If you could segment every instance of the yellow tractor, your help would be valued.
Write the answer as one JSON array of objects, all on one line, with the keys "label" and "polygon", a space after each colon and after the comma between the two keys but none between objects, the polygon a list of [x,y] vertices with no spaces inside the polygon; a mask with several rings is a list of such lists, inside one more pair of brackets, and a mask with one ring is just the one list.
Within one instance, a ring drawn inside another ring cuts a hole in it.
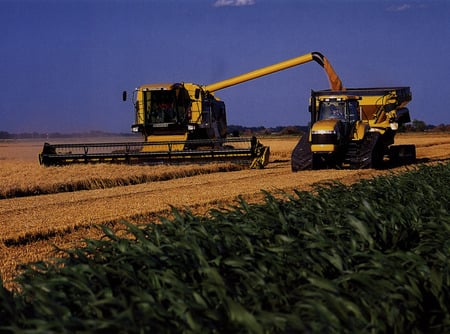
[{"label": "yellow tractor", "polygon": [[309,132],[302,137],[292,153],[291,162],[293,171],[309,169],[334,168],[379,168],[386,165],[385,159],[392,165],[415,162],[416,156],[415,145],[393,145],[396,132],[401,125],[410,121],[409,111],[406,106],[411,99],[412,95],[409,87],[381,87],[379,88],[348,88],[344,90],[334,90],[312,91],[310,101],[309,110],[311,114],[311,126]]}]

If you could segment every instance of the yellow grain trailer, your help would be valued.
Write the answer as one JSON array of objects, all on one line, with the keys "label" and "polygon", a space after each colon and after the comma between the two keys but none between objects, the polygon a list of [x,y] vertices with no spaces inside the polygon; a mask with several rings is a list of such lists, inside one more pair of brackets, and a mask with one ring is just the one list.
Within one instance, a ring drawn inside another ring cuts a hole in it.
[{"label": "yellow grain trailer", "polygon": [[410,87],[380,87],[378,88],[348,88],[344,90],[333,90],[311,91],[309,110],[311,114],[311,126],[309,132],[303,136],[293,151],[291,160],[293,171],[309,169],[332,168],[379,168],[387,165],[386,160],[392,165],[403,163],[413,163],[416,158],[415,145],[394,145],[394,138],[400,126],[410,121],[409,110],[405,107],[412,98]]}]

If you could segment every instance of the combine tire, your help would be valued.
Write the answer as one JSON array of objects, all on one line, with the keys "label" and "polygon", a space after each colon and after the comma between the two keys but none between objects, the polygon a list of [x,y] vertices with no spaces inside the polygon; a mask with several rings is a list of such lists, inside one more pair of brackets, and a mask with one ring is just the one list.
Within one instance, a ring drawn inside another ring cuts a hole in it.
[{"label": "combine tire", "polygon": [[300,140],[295,147],[292,153],[291,158],[291,166],[293,173],[301,170],[305,170],[312,169],[312,155],[311,148],[310,144],[308,140],[308,132],[302,135]]},{"label": "combine tire", "polygon": [[369,132],[362,141],[359,154],[359,168],[365,169],[370,168],[380,168],[382,164],[383,159],[383,155],[382,148],[380,140],[380,134],[377,132]]}]

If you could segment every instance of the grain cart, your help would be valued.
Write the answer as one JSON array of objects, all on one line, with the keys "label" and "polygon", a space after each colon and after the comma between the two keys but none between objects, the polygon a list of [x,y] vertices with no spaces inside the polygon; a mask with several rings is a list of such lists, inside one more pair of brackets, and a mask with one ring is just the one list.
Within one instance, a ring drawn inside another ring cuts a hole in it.
[{"label": "grain cart", "polygon": [[[312,61],[318,62],[325,69],[332,89],[337,90],[342,89],[342,83],[325,57],[317,52],[313,52],[205,86],[192,83],[174,83],[142,85],[134,91],[132,100],[135,112],[135,122],[132,126],[132,131],[143,134],[144,142],[73,144],[45,144],[42,152],[39,156],[41,164],[48,166],[74,163],[105,162],[145,163],[154,164],[169,163],[174,164],[183,163],[229,161],[248,165],[253,168],[266,166],[269,158],[269,148],[263,145],[255,138],[227,138],[227,124],[225,103],[215,96],[216,91]],[[127,93],[123,92],[123,101],[128,99]]]},{"label": "grain cart", "polygon": [[389,160],[390,164],[409,163],[415,162],[416,156],[415,145],[393,145],[396,132],[401,125],[410,121],[409,111],[406,106],[412,97],[410,87],[382,87],[380,88],[348,88],[344,90],[324,90],[311,92],[309,110],[311,114],[311,126],[309,132],[302,137],[292,152],[291,162],[293,171],[309,169],[334,168],[378,168],[383,166],[384,160]]}]

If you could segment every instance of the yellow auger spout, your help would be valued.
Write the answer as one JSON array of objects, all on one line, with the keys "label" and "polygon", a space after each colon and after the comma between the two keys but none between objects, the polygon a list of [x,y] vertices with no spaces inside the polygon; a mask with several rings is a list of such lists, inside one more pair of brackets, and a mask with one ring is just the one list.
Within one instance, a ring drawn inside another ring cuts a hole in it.
[{"label": "yellow auger spout", "polygon": [[[331,64],[326,57],[322,56],[323,64],[324,69],[327,74],[330,85],[330,89],[334,91],[344,91],[345,89],[339,77],[331,65]],[[318,62],[317,58],[316,61]]]},{"label": "yellow auger spout", "polygon": [[221,81],[209,85],[203,86],[204,91],[210,92],[210,93],[257,78],[267,75],[309,62],[314,60],[325,69],[330,83],[330,88],[333,90],[343,90],[344,88],[340,79],[325,56],[318,52],[313,52],[265,67],[240,75]]}]

